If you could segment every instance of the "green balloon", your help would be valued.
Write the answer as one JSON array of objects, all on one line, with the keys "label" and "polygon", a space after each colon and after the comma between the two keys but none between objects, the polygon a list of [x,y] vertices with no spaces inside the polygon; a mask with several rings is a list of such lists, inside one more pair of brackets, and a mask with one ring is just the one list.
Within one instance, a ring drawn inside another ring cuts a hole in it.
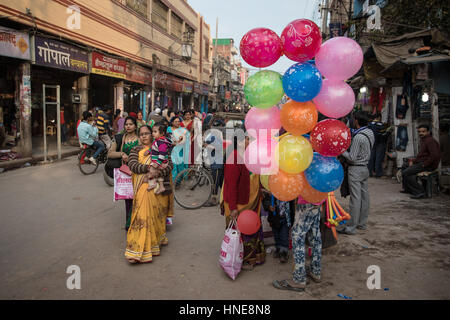
[{"label": "green balloon", "polygon": [[282,76],[278,73],[273,71],[263,70],[265,71],[260,71],[248,78],[247,82],[244,87],[245,98],[250,105],[254,107],[264,109],[269,108],[279,103],[283,96],[284,92],[282,82]]}]

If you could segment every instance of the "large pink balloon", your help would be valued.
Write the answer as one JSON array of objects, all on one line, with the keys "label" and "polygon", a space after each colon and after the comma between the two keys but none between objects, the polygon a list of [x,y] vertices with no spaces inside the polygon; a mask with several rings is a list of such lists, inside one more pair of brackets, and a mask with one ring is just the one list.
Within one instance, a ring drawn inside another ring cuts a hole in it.
[{"label": "large pink balloon", "polygon": [[355,103],[355,96],[352,88],[348,84],[343,81],[339,80],[332,80],[326,79],[322,81],[322,86],[321,90],[317,96],[313,100],[315,105],[318,111],[324,115],[331,118],[339,118],[343,117],[352,111]]},{"label": "large pink balloon", "polygon": [[245,34],[240,43],[240,54],[245,61],[252,66],[260,68],[267,67],[273,64],[282,56],[283,52],[281,40],[275,32],[266,28],[255,28]]},{"label": "large pink balloon", "polygon": [[252,107],[248,112],[245,118],[245,126],[249,135],[260,139],[263,135],[267,137],[273,136],[275,132],[277,134],[281,127],[280,114],[280,110],[274,105],[271,109],[263,109]]},{"label": "large pink balloon", "polygon": [[275,159],[275,151],[278,143],[274,140],[270,139],[257,139],[250,143],[246,150],[245,149],[244,160],[245,164],[249,171],[256,174],[268,175],[276,173],[278,170],[278,165]]},{"label": "large pink balloon", "polygon": [[285,56],[294,61],[299,62],[305,62],[311,59],[316,55],[320,48],[322,43],[322,39],[320,29],[313,21],[306,19],[298,19],[291,22],[286,26],[281,35],[281,41],[283,45],[283,49]]},{"label": "large pink balloon", "polygon": [[315,63],[317,68],[324,77],[328,79],[339,80],[344,80],[348,79],[357,73],[361,67],[363,62],[363,53],[361,48],[357,42],[349,38],[343,37],[335,37],[324,42],[315,58]]}]

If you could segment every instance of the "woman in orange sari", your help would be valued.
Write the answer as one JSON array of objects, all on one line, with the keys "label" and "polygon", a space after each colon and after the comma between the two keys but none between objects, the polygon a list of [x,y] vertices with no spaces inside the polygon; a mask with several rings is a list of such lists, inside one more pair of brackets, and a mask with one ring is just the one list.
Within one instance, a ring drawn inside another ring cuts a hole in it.
[{"label": "woman in orange sari", "polygon": [[[134,148],[130,153],[128,162],[132,175],[134,193],[133,208],[130,226],[127,235],[127,243],[125,256],[130,263],[147,263],[152,261],[153,256],[158,256],[162,245],[168,244],[165,222],[166,214],[164,204],[160,202],[154,192],[154,189],[148,191],[148,177],[149,167],[151,163],[151,149],[152,141],[151,128],[144,124],[138,131],[141,145]],[[164,176],[169,175],[172,169],[170,163],[164,172]]]}]

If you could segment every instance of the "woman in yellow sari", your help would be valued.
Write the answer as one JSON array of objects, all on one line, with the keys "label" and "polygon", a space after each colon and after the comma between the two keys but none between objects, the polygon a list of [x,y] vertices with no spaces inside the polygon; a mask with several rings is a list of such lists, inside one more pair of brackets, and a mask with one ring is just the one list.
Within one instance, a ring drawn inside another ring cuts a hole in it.
[{"label": "woman in yellow sari", "polygon": [[[133,174],[132,176],[134,193],[133,209],[130,226],[127,235],[127,243],[125,256],[130,263],[147,263],[152,261],[152,257],[160,255],[160,249],[161,245],[167,245],[168,241],[165,230],[165,220],[164,205],[158,199],[153,190],[148,190],[148,179],[147,175],[151,161],[151,147],[152,143],[151,128],[144,124],[139,130],[139,136],[141,145],[133,149],[129,156],[128,164]],[[170,165],[165,169],[164,175],[170,174],[172,169]]]}]

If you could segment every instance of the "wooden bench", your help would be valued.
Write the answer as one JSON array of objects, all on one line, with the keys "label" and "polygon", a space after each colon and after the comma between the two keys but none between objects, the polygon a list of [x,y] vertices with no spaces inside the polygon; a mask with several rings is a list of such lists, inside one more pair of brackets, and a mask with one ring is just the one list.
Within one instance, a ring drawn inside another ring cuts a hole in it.
[{"label": "wooden bench", "polygon": [[439,183],[439,173],[440,172],[438,170],[430,171],[421,172],[417,174],[417,178],[421,181],[426,191],[426,195],[430,198],[432,198],[432,196],[435,190],[437,195],[439,195],[440,184]]}]

